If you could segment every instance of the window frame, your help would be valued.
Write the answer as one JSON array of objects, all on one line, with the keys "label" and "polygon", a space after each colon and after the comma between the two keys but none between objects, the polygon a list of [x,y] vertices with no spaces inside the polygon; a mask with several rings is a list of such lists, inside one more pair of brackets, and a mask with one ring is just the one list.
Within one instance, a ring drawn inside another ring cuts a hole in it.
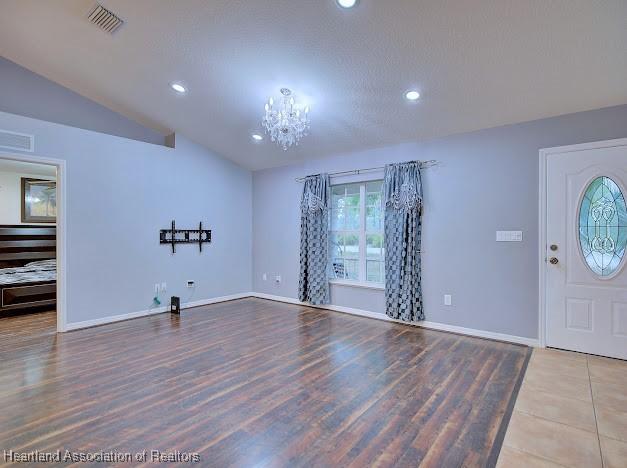
[{"label": "window frame", "polygon": [[[367,236],[371,234],[380,234],[382,242],[381,248],[384,253],[384,232],[383,221],[384,211],[381,205],[381,229],[378,231],[367,230],[367,224],[366,187],[368,183],[384,181],[378,178],[377,179],[347,182],[334,184],[331,187],[332,191],[336,186],[359,185],[359,210],[360,228],[357,230],[333,230],[333,221],[332,217],[333,207],[329,210],[329,228],[328,233],[330,238],[334,234],[345,234],[358,233],[359,241],[359,278],[356,280],[330,277],[329,282],[333,284],[371,289],[382,290],[385,288],[385,253],[381,261],[383,268],[383,282],[367,281]],[[332,264],[333,259],[329,258],[330,267],[333,275],[335,275]]]}]

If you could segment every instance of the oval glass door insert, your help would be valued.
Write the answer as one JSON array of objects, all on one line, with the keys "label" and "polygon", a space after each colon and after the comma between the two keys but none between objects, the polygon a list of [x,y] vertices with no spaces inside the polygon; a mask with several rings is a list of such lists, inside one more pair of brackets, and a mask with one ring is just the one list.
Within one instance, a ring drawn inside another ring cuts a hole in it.
[{"label": "oval glass door insert", "polygon": [[579,241],[583,255],[588,266],[594,273],[601,277],[611,276],[619,267],[624,256],[627,243],[627,209],[625,198],[618,185],[610,177],[600,176],[591,182],[584,193],[579,212]]}]

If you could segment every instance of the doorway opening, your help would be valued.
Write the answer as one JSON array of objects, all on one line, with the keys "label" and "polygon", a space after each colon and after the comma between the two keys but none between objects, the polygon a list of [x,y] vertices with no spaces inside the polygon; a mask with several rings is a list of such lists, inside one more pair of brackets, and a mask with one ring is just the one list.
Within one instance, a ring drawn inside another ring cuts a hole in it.
[{"label": "doorway opening", "polygon": [[66,331],[65,279],[66,275],[65,242],[65,161],[28,155],[0,153],[0,332],[16,337],[39,335]]}]

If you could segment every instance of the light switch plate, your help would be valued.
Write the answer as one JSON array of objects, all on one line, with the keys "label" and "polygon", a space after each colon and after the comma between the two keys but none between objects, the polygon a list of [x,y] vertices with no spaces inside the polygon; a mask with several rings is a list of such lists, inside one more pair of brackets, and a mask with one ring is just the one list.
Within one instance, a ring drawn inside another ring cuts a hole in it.
[{"label": "light switch plate", "polygon": [[496,242],[522,242],[523,238],[523,231],[496,231]]}]

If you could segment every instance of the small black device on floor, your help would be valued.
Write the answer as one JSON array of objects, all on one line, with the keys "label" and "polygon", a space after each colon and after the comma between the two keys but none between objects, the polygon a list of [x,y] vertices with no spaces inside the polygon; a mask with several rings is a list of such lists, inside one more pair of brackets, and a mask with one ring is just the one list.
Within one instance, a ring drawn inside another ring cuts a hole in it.
[{"label": "small black device on floor", "polygon": [[171,308],[170,313],[180,314],[180,298],[176,296],[172,296],[171,299]]}]

